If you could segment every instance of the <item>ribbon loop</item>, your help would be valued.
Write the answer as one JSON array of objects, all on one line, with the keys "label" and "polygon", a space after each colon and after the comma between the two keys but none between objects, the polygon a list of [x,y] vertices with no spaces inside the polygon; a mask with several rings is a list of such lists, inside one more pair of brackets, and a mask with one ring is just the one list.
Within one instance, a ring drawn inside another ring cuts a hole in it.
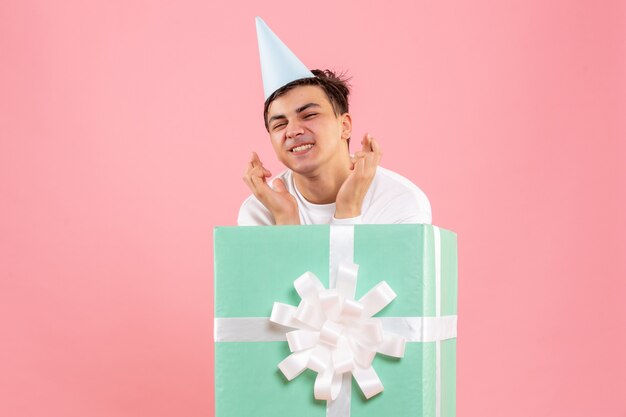
[{"label": "ribbon loop", "polygon": [[359,301],[364,307],[364,311],[363,313],[365,317],[371,317],[388,305],[397,295],[385,281],[382,281],[364,295]]},{"label": "ribbon loop", "polygon": [[303,351],[301,352],[297,352],[292,354],[279,363],[278,366],[281,371],[285,376],[290,381],[304,371],[307,367],[309,360],[310,355],[311,351]]},{"label": "ribbon loop", "polygon": [[319,333],[314,331],[306,330],[297,330],[286,333],[287,341],[291,352],[295,352],[311,348],[316,346],[319,341]]},{"label": "ribbon loop", "polygon": [[325,322],[325,316],[323,312],[319,307],[319,304],[310,303],[306,300],[302,300],[297,309],[293,317],[300,322],[306,324],[312,328],[317,329]]},{"label": "ribbon loop", "polygon": [[336,346],[339,339],[343,330],[343,326],[337,323],[327,320],[321,328],[319,336],[319,340],[323,342],[332,347]]},{"label": "ribbon loop", "polygon": [[355,360],[358,366],[365,368],[370,366],[375,356],[376,352],[375,350],[361,344],[354,339],[350,341]]},{"label": "ribbon loop", "polygon": [[318,345],[312,349],[307,366],[310,369],[316,372],[321,373],[325,371],[330,368],[331,362],[331,358],[330,353],[327,348],[322,345]]},{"label": "ribbon loop", "polygon": [[326,315],[327,319],[333,320],[337,320],[341,312],[342,303],[341,302],[341,298],[337,290],[329,289],[330,290],[325,290],[319,293],[319,297],[320,303]]},{"label": "ribbon loop", "polygon": [[373,367],[363,368],[357,367],[352,373],[356,381],[367,400],[368,399],[379,393],[383,391],[384,388],[380,380]]},{"label": "ribbon loop", "polygon": [[354,368],[354,358],[348,342],[345,337],[341,337],[338,342],[338,348],[332,352],[332,359],[335,370],[338,373],[344,373],[350,371]]},{"label": "ribbon loop", "polygon": [[345,298],[351,299],[355,299],[356,287],[358,270],[358,266],[359,265],[345,262],[342,262],[338,267],[336,287],[338,292]]},{"label": "ribbon loop", "polygon": [[330,401],[336,399],[341,389],[342,379],[340,374],[335,374],[332,370],[328,370],[318,374],[314,386],[314,390],[315,398],[319,400],[325,400]]},{"label": "ribbon loop", "polygon": [[364,307],[361,303],[350,299],[346,299],[343,304],[341,314],[341,318],[345,320],[358,320],[363,315]]},{"label": "ribbon loop", "polygon": [[295,328],[300,326],[294,319],[295,314],[297,310],[296,307],[278,302],[274,302],[270,318],[270,321],[281,325]]},{"label": "ribbon loop", "polygon": [[324,290],[324,286],[316,275],[309,271],[307,271],[299,277],[294,281],[294,286],[301,299],[309,301],[315,300],[317,299],[317,295],[320,291]]}]

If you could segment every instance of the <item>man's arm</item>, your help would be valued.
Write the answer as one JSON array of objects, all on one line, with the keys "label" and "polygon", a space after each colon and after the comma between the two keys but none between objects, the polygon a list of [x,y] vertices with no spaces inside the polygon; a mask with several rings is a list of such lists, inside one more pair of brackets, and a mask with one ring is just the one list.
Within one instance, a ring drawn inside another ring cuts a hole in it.
[{"label": "man's arm", "polygon": [[299,212],[297,203],[294,197],[287,190],[282,180],[278,178],[273,181],[273,188],[268,185],[266,179],[271,176],[271,172],[264,167],[257,154],[254,151],[243,179],[255,196],[269,211],[274,220],[276,225],[300,224]]},{"label": "man's arm", "polygon": [[425,193],[416,185],[408,179],[395,172],[379,167],[377,173],[377,177],[380,181],[377,186],[379,193],[377,200],[377,205],[371,213],[374,216],[369,219],[375,223],[387,224],[410,223],[423,223],[428,224],[432,223],[432,212],[429,200]]},{"label": "man's arm", "polygon": [[407,193],[401,196],[395,201],[390,204],[384,216],[389,219],[384,222],[398,224],[432,224],[432,213],[430,203],[425,194],[419,190],[419,192]]}]

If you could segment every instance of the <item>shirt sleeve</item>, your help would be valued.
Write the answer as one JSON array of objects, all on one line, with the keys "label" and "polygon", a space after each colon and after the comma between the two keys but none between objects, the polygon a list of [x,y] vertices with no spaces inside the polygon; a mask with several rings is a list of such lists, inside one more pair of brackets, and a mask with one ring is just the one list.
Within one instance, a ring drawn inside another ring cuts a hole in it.
[{"label": "shirt sleeve", "polygon": [[267,208],[255,197],[251,194],[242,204],[240,208],[237,223],[240,226],[252,226],[275,225],[275,222],[273,217]]},{"label": "shirt sleeve", "polygon": [[395,224],[432,224],[432,215],[428,212],[420,212],[398,220]]},{"label": "shirt sleeve", "polygon": [[396,224],[432,224],[432,213],[430,203],[425,194],[420,189],[420,193],[412,192],[407,192],[397,196],[387,205],[381,218],[379,223]]}]

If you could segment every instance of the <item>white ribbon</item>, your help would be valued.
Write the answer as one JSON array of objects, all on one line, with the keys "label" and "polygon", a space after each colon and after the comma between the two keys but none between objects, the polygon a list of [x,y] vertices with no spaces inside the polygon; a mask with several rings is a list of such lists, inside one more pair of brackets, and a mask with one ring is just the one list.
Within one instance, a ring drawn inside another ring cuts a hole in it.
[{"label": "white ribbon", "polygon": [[[283,342],[287,341],[286,333],[293,329],[272,323],[268,317],[240,317],[236,318],[214,318],[214,342]],[[406,342],[435,342],[455,338],[457,334],[457,315],[435,317],[379,317],[384,331],[393,333],[405,339]]]},{"label": "white ribbon", "polygon": [[[441,241],[440,230],[437,226],[433,226],[433,230],[435,263],[435,289],[436,293],[435,298],[435,314],[438,319],[441,315]],[[441,341],[437,338],[435,342],[436,370],[435,393],[436,397],[435,402],[435,417],[441,417]],[[455,324],[455,331],[456,329],[456,322]]]},{"label": "white ribbon", "polygon": [[344,262],[338,265],[336,279],[336,288],[327,290],[313,273],[307,272],[294,281],[294,286],[302,300],[297,308],[293,306],[275,302],[269,321],[280,325],[297,329],[289,332],[286,335],[291,354],[278,365],[287,379],[291,380],[308,368],[318,373],[314,387],[315,399],[331,401],[337,399],[342,385],[342,374],[351,372],[367,400],[385,389],[371,364],[377,353],[395,357],[404,357],[405,339],[384,330],[380,319],[372,317],[390,303],[397,296],[384,280],[378,284],[357,301],[355,299],[358,265]]}]

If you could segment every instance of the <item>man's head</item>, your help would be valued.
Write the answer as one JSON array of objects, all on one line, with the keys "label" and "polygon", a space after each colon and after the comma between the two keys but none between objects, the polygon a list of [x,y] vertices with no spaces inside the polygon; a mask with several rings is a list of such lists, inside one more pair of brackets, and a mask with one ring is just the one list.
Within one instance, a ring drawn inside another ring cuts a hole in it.
[{"label": "man's head", "polygon": [[268,118],[268,111],[272,102],[289,91],[299,86],[312,85],[320,87],[326,95],[333,108],[335,115],[338,116],[349,112],[349,99],[350,89],[348,83],[349,79],[341,75],[337,75],[333,72],[329,70],[323,70],[315,69],[311,71],[316,77],[303,78],[293,81],[280,88],[270,95],[265,102],[264,109],[264,120],[266,129],[269,131]]},{"label": "man's head", "polygon": [[349,88],[344,81],[329,71],[324,72],[315,70],[316,76],[296,80],[279,89],[269,97],[265,104],[265,123],[274,149],[279,160],[286,166],[298,174],[315,176],[323,172],[328,173],[343,170],[350,160],[348,144],[352,131],[351,117],[348,111],[348,102]]}]

